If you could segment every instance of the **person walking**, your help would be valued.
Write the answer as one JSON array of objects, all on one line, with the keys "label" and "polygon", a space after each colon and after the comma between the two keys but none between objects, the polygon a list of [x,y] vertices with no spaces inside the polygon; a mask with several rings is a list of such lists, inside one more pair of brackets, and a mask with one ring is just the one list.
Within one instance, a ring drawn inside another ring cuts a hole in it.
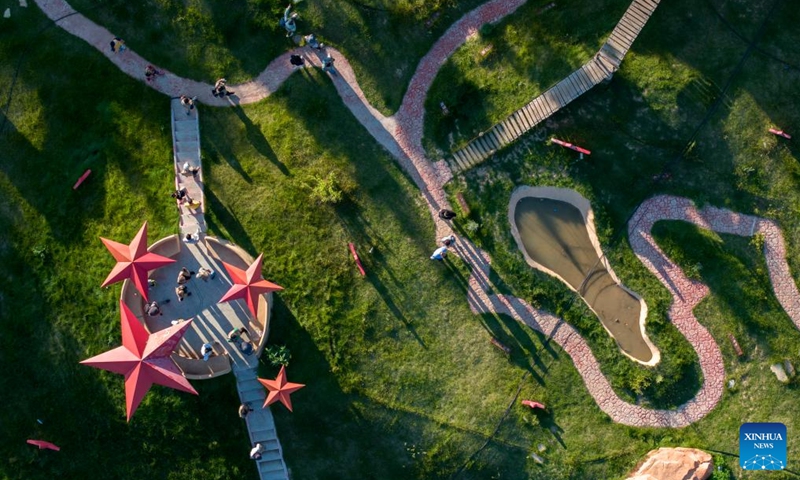
[{"label": "person walking", "polygon": [[262,453],[266,450],[264,446],[260,443],[256,443],[250,452],[250,458],[254,460],[258,460],[262,458]]},{"label": "person walking", "polygon": [[186,115],[189,116],[191,112],[195,107],[195,101],[196,97],[189,97],[183,94],[180,98],[181,103],[186,110]]},{"label": "person walking", "polygon": [[324,59],[323,58],[322,65],[322,70],[325,72],[335,72],[335,70],[333,66],[335,61],[335,59],[329,54],[328,53]]},{"label": "person walking", "polygon": [[164,72],[156,69],[155,67],[151,65],[147,65],[145,69],[145,75],[146,81],[150,82],[154,80],[156,76],[160,75],[164,75]]},{"label": "person walking", "polygon": [[291,12],[292,4],[290,4],[285,8],[284,14],[279,23],[287,32],[286,37],[292,37],[295,33],[297,28],[295,21],[298,16],[297,12]]},{"label": "person walking", "polygon": [[212,95],[215,97],[223,97],[232,95],[236,92],[228,91],[226,86],[227,82],[225,78],[221,78],[216,81],[214,88],[212,91]]},{"label": "person walking", "polygon": [[114,53],[118,53],[122,52],[127,49],[126,48],[124,40],[118,37],[114,37],[110,42],[111,51]]},{"label": "person walking", "polygon": [[244,403],[242,403],[239,408],[238,411],[240,418],[245,419],[249,413],[253,411],[253,410],[248,404]]},{"label": "person walking", "polygon": [[441,247],[440,247],[435,250],[430,258],[432,260],[443,261],[445,256],[446,255],[448,250],[447,247],[443,246]]},{"label": "person walking", "polygon": [[448,247],[455,245],[456,238],[455,236],[451,234],[451,235],[444,237],[440,240],[443,246]]}]

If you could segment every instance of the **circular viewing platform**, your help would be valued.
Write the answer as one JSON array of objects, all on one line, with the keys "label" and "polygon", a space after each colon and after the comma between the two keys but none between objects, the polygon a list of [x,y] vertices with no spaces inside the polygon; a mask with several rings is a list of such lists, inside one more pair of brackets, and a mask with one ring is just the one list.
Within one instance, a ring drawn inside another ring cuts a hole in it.
[{"label": "circular viewing platform", "polygon": [[[154,333],[169,327],[175,322],[192,319],[192,323],[171,357],[188,379],[208,379],[227,373],[234,369],[246,369],[255,367],[268,337],[272,297],[271,293],[259,295],[258,317],[254,318],[243,299],[218,304],[233,283],[221,262],[246,270],[254,261],[253,257],[241,248],[229,242],[201,234],[199,241],[185,242],[177,234],[160,239],[147,249],[151,252],[174,259],[175,263],[151,272],[149,278],[155,281],[155,285],[150,286],[148,295],[151,301],[157,301],[162,314],[153,316],[147,314],[145,300],[128,279],[123,282],[120,298],[140,320],[149,333]],[[181,302],[175,292],[178,276],[183,267],[195,273],[185,284],[189,293]],[[247,332],[241,335],[241,342],[228,342],[228,333],[243,326]],[[214,353],[207,361],[202,360],[201,347],[207,343],[212,344]],[[196,274],[202,266],[214,273],[206,280],[198,278]],[[253,347],[249,355],[244,353],[241,347],[248,343]]]}]

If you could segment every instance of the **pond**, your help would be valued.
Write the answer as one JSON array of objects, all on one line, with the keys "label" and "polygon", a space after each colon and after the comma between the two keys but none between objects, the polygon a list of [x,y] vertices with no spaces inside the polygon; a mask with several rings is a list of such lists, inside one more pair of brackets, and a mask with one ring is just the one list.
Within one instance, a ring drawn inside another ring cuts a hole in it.
[{"label": "pond", "polygon": [[597,316],[609,334],[613,337],[624,354],[643,364],[654,365],[659,361],[660,354],[644,333],[644,323],[647,313],[647,306],[641,298],[621,284],[602,253],[595,232],[592,212],[588,201],[574,190],[549,187],[519,187],[512,196],[509,213],[513,234],[529,265],[556,277],[576,291]]}]

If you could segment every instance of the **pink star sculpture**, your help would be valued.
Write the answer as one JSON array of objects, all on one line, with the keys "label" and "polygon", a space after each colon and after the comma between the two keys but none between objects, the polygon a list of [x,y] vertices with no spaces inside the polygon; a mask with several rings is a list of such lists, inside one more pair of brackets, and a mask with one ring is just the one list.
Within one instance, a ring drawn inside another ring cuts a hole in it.
[{"label": "pink star sculpture", "polygon": [[271,404],[279,401],[285,405],[291,413],[292,409],[290,394],[304,387],[304,384],[292,383],[287,381],[285,371],[285,366],[282,366],[278,376],[273,380],[268,380],[260,378],[256,379],[266,387],[269,393],[262,408],[265,408]]},{"label": "pink star sculpture", "polygon": [[126,304],[120,301],[121,313],[122,346],[80,362],[82,364],[125,375],[127,418],[128,422],[153,383],[198,395],[196,391],[180,371],[170,356],[188,328],[191,324],[191,319],[153,334],[148,334],[140,322]]},{"label": "pink star sculpture", "polygon": [[104,282],[102,287],[130,278],[145,300],[148,300],[148,289],[147,276],[150,271],[175,262],[175,260],[156,254],[147,252],[147,222],[145,222],[130,244],[126,245],[110,240],[101,237],[101,240],[117,261],[117,263]]},{"label": "pink star sculpture", "polygon": [[234,283],[229,290],[221,299],[219,303],[241,298],[246,300],[249,308],[254,317],[257,317],[258,303],[259,294],[283,290],[283,287],[263,279],[261,273],[263,253],[245,271],[223,262],[224,266]]}]

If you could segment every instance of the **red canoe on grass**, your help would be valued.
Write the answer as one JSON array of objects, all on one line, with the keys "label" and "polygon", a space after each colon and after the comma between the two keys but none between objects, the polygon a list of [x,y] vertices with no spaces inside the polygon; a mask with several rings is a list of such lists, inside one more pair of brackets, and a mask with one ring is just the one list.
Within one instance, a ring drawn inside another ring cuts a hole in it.
[{"label": "red canoe on grass", "polygon": [[57,446],[53,443],[41,440],[36,440],[30,439],[26,441],[29,444],[35,445],[39,447],[39,449],[50,449],[56,451],[60,451],[60,447]]},{"label": "red canoe on grass", "polygon": [[545,405],[541,404],[541,403],[529,400],[523,400],[521,403],[524,405],[529,407],[533,409],[539,409],[544,410],[546,409]]}]

